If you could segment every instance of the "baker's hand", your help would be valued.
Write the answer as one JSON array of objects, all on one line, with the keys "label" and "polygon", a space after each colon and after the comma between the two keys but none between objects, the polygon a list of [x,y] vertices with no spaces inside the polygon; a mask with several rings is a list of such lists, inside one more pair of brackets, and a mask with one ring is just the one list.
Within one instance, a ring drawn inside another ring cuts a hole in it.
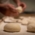
[{"label": "baker's hand", "polygon": [[8,16],[10,16],[11,13],[12,16],[16,16],[14,17],[18,16],[18,14],[17,10],[16,10],[14,5],[10,4],[0,4],[0,12],[5,15]]},{"label": "baker's hand", "polygon": [[19,14],[14,5],[10,4],[8,4],[9,9],[10,13],[10,16],[17,17]]}]

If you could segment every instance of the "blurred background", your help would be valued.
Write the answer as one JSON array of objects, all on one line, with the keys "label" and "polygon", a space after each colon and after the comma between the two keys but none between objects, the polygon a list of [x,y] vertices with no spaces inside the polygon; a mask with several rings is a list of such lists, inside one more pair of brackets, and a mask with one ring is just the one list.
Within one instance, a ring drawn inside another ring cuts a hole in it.
[{"label": "blurred background", "polygon": [[[35,0],[20,0],[21,2],[25,2],[27,6],[27,7],[24,13],[22,14],[35,14]],[[0,3],[10,3],[15,5],[16,7],[16,4],[12,1],[14,0],[0,0]],[[0,17],[1,16],[0,18],[4,16],[3,15],[3,14],[0,13]]]}]

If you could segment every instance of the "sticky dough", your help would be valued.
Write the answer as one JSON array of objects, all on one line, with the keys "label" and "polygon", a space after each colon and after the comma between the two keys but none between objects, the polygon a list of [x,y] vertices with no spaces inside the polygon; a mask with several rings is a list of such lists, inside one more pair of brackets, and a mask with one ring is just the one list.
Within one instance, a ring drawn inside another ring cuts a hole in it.
[{"label": "sticky dough", "polygon": [[20,14],[21,12],[22,14],[22,7],[20,6],[16,8]]},{"label": "sticky dough", "polygon": [[9,23],[4,26],[4,30],[8,32],[19,32],[20,31],[20,27],[19,24],[15,23]]}]

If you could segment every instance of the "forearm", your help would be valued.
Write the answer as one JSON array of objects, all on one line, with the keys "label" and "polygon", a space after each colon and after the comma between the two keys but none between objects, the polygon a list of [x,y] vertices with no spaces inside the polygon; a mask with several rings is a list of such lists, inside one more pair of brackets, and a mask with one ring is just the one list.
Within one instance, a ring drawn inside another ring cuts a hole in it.
[{"label": "forearm", "polygon": [[11,4],[8,4],[9,9],[14,10],[15,8],[15,6]]}]

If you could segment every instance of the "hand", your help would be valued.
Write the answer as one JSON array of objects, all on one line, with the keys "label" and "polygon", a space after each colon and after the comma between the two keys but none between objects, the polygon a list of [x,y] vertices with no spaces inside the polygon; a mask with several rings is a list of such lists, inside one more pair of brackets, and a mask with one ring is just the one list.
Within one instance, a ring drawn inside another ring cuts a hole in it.
[{"label": "hand", "polygon": [[22,2],[21,1],[19,5],[19,2],[17,5],[22,7],[23,11],[26,9],[26,4]]},{"label": "hand", "polygon": [[[7,16],[11,16],[10,15],[14,17],[17,17],[19,14],[17,10],[16,10],[14,5],[10,4],[0,4],[0,8],[1,6],[0,11],[1,13]],[[2,9],[1,10],[1,8],[2,8]],[[4,10],[3,11],[3,9],[4,9]]]},{"label": "hand", "polygon": [[9,9],[7,10],[8,12],[6,13],[10,13],[5,15],[10,15],[14,17],[17,17],[19,14],[14,5],[10,4],[8,4]]}]

